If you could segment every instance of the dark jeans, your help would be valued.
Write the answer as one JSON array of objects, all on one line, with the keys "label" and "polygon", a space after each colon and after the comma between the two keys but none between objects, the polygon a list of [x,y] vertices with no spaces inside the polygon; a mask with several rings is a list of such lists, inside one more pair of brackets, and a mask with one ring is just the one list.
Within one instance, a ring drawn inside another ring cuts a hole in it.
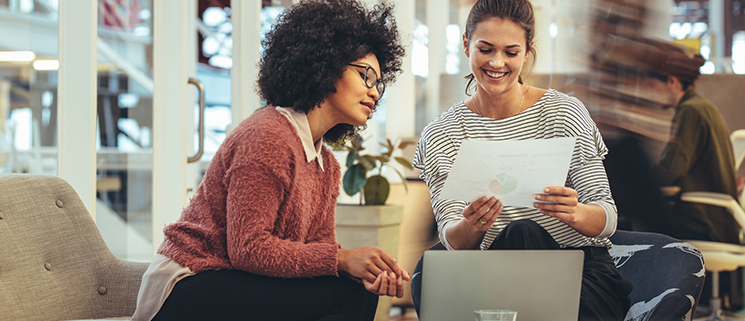
[{"label": "dark jeans", "polygon": [[[620,275],[611,257],[605,248],[593,247],[582,247],[585,254],[579,312],[579,320],[623,320],[630,306],[629,294],[633,287],[632,283]],[[520,250],[540,250],[553,249],[560,250],[559,246],[546,230],[536,223],[530,220],[519,220],[511,223],[500,233],[490,247],[489,250],[507,250],[511,249]],[[412,294],[417,312],[419,313],[421,293],[421,276],[417,278],[418,282],[412,281]],[[423,260],[420,260],[415,269],[414,274],[423,273]],[[429,250],[446,250],[442,244],[438,243]]]},{"label": "dark jeans", "polygon": [[202,272],[177,282],[173,290],[158,313],[153,320],[315,320],[329,321],[336,320],[373,320],[377,306],[378,296],[364,289],[363,285],[353,280],[343,277],[324,276],[312,278],[284,279],[257,275],[235,270],[219,270]]}]

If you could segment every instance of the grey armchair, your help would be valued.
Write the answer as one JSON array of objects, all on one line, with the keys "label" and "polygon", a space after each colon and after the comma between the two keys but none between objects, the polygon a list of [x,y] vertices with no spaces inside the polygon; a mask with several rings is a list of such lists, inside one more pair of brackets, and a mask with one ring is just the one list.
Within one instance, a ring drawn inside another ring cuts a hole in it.
[{"label": "grey armchair", "polygon": [[111,318],[126,319],[133,314],[140,283],[148,264],[127,261],[116,258],[109,250],[90,215],[79,197],[69,184],[58,177],[21,174],[0,174],[0,258],[0,320],[46,320],[97,319]]}]

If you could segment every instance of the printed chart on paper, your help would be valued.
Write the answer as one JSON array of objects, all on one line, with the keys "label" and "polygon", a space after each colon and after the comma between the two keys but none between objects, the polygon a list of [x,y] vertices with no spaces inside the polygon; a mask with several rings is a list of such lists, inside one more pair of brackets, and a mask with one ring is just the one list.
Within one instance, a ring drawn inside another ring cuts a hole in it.
[{"label": "printed chart on paper", "polygon": [[461,146],[441,193],[441,198],[472,201],[481,196],[496,196],[507,206],[531,207],[535,201],[534,194],[541,193],[546,186],[564,186],[576,138],[575,137],[540,140],[500,141],[465,140],[461,142]]}]

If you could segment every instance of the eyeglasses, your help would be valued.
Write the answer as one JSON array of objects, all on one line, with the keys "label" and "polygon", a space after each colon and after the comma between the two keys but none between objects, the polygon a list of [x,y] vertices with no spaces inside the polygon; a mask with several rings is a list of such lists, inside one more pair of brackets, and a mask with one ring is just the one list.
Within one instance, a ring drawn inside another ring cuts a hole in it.
[{"label": "eyeglasses", "polygon": [[385,90],[385,84],[378,77],[377,73],[371,66],[352,64],[348,64],[348,65],[361,68],[365,68],[365,73],[359,72],[360,76],[363,78],[365,86],[369,88],[375,87],[378,91],[379,97],[382,97]]}]

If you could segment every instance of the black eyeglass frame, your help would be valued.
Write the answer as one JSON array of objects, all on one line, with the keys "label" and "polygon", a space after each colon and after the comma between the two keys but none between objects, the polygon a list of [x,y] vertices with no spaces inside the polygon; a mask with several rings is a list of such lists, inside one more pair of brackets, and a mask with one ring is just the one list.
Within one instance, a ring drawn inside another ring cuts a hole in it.
[{"label": "black eyeglass frame", "polygon": [[[360,74],[364,81],[365,86],[370,89],[374,87],[376,88],[380,97],[382,97],[385,90],[385,84],[381,80],[376,71],[370,66],[366,65],[349,64],[347,65],[361,68],[365,68],[364,74],[360,73]],[[372,71],[375,76],[375,80],[372,84],[368,84],[370,78],[368,76],[369,71]]]}]

